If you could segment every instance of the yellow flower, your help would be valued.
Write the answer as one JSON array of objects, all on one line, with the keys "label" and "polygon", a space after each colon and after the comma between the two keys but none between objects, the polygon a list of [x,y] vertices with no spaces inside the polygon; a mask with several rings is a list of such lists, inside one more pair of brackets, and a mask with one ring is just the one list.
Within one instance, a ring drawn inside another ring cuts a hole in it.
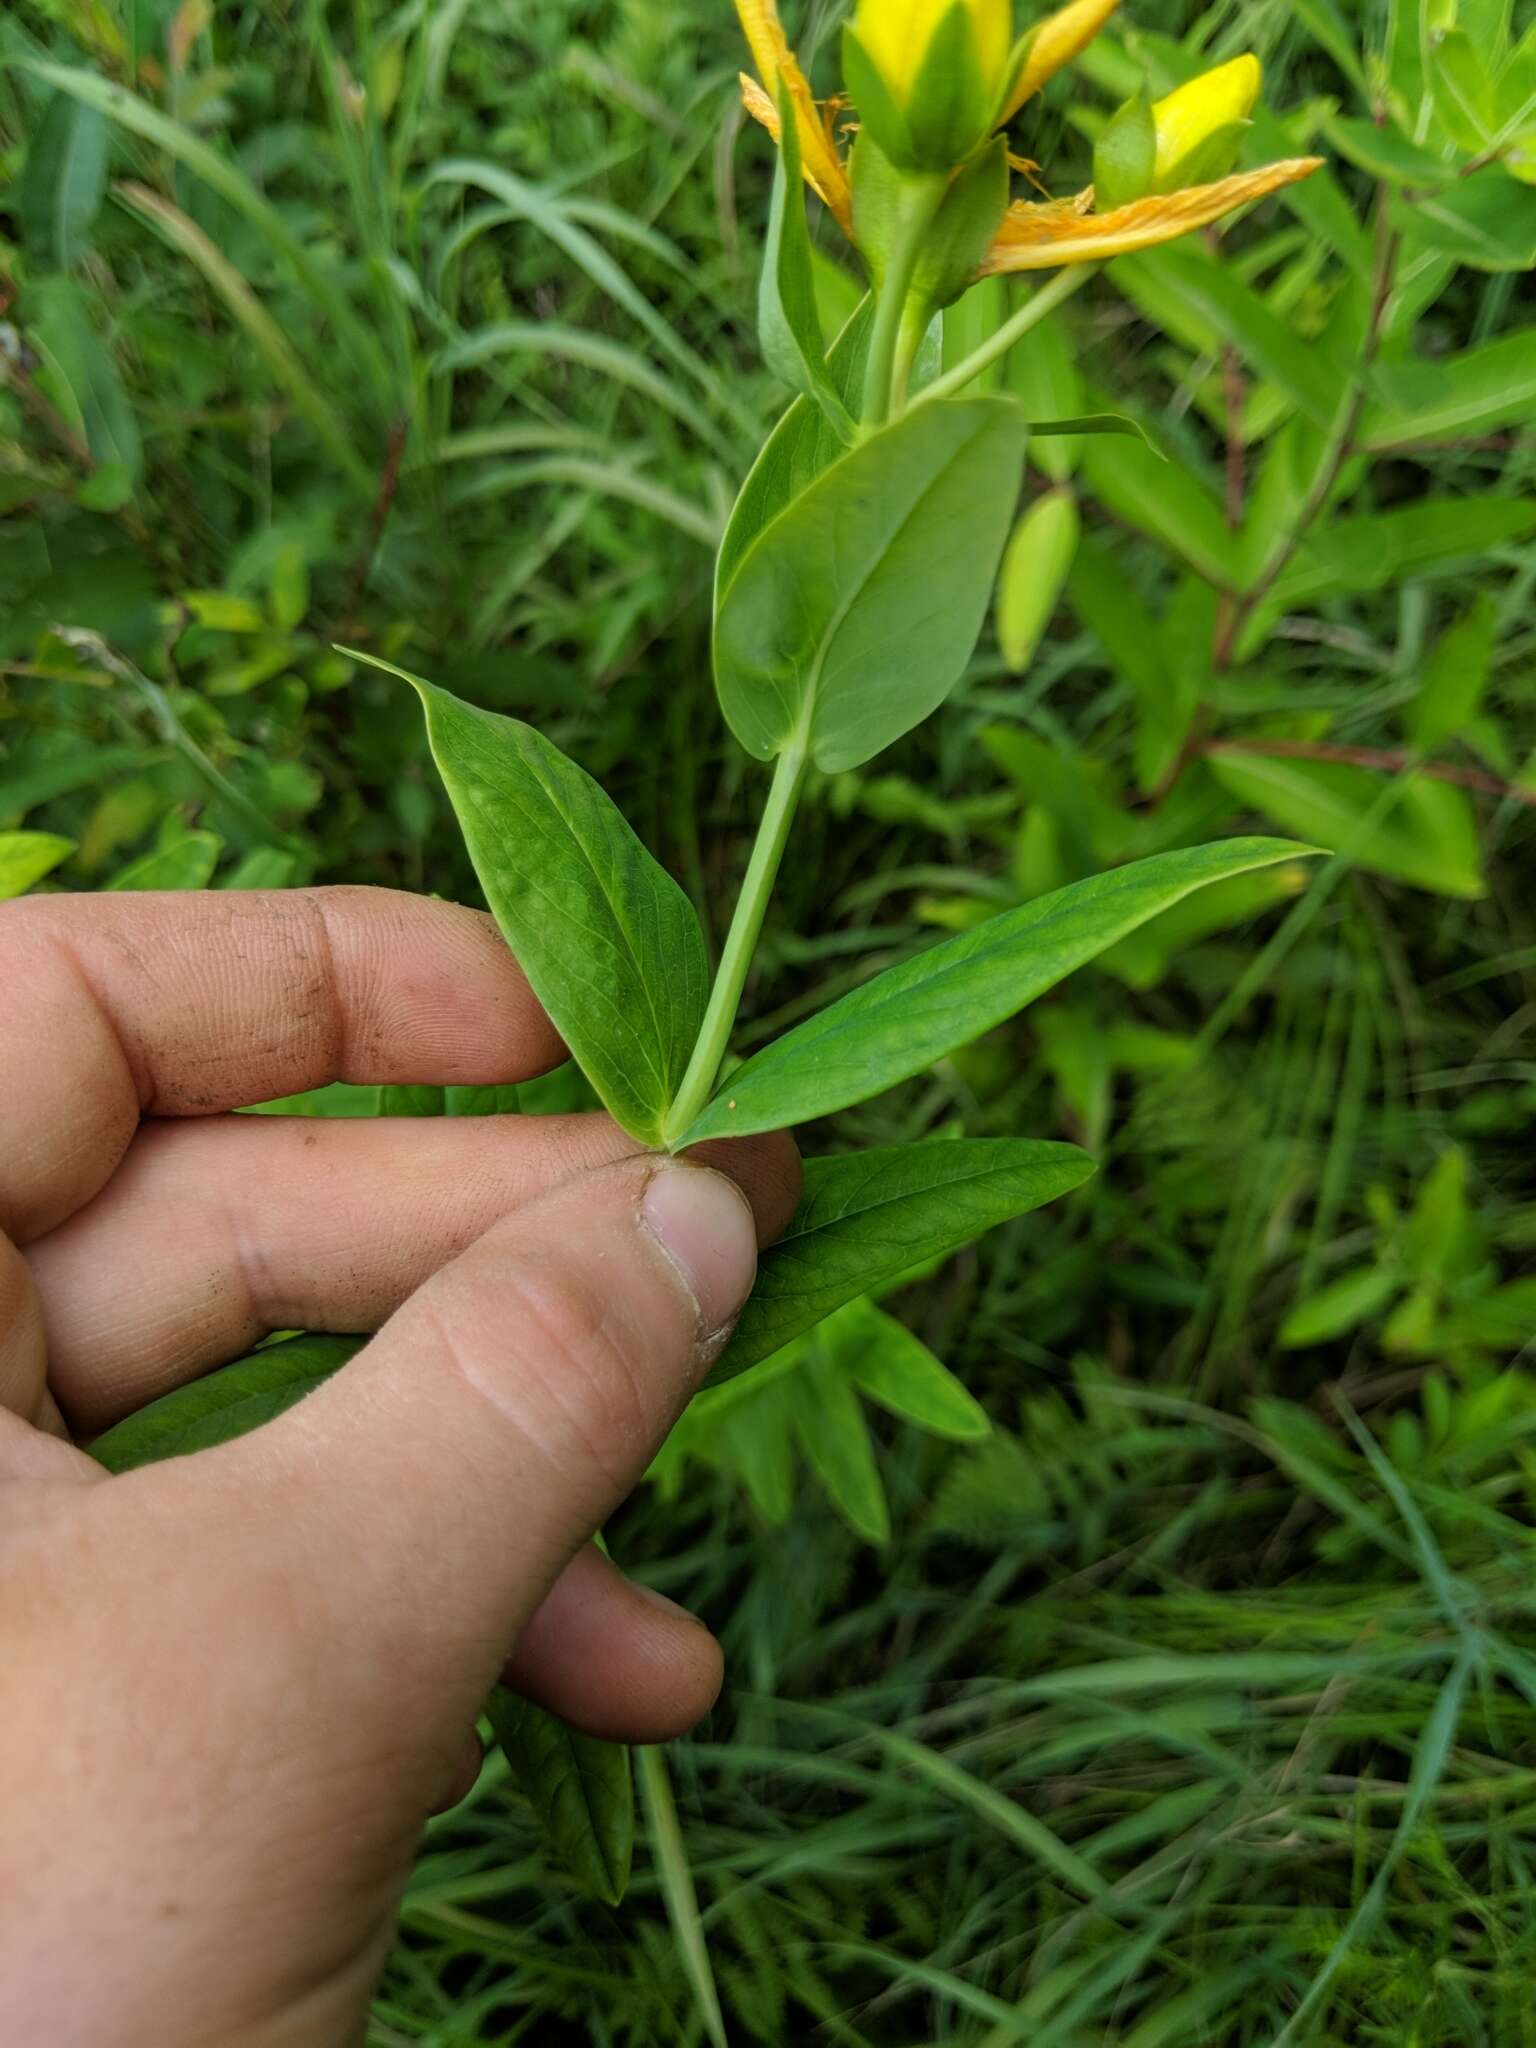
[{"label": "yellow flower", "polygon": [[1259,60],[1249,53],[1204,73],[1153,104],[1152,113],[1156,139],[1154,178],[1156,189],[1166,190],[1174,172],[1222,130],[1247,122],[1257,102],[1263,80]]},{"label": "yellow flower", "polygon": [[[1132,202],[1095,215],[1091,186],[1071,198],[1043,203],[1013,202],[977,272],[977,277],[1092,262],[1170,241],[1310,174],[1322,165],[1321,157],[1301,157]],[[742,94],[747,111],[778,140],[777,96],[782,82],[794,111],[804,176],[851,239],[854,226],[849,173],[834,128],[835,107],[818,105],[785,37],[774,0],[734,0],[761,82],[742,76]],[[1243,57],[1172,93],[1154,109],[1161,165],[1164,128],[1169,136],[1170,164],[1176,139],[1193,134],[1196,148],[1218,130],[1248,117],[1258,88],[1258,60]],[[1007,110],[1010,114],[1081,50],[1114,11],[1114,0],[1071,0],[1036,28]]]},{"label": "yellow flower", "polygon": [[[859,0],[853,28],[897,106],[907,105],[935,33],[957,0]],[[1011,0],[959,0],[970,18],[983,79],[990,86],[989,111],[995,110],[1009,56],[1012,38]]]},{"label": "yellow flower", "polygon": [[1096,36],[1114,12],[1119,0],[1075,0],[1044,19],[1030,37],[1025,62],[1004,110],[1003,120],[1008,120],[1063,67],[1074,59]]}]

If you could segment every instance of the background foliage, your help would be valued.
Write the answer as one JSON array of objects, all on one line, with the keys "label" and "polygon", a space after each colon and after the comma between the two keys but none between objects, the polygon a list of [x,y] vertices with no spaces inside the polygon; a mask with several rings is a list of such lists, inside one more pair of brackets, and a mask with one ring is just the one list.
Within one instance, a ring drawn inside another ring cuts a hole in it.
[{"label": "background foliage", "polygon": [[[1147,1],[1049,99],[1026,143],[1061,191],[1082,182],[1094,129],[1146,69],[1157,87],[1249,46],[1270,80],[1257,150],[1318,145],[1334,167],[1226,234],[1119,262],[1009,363],[1037,419],[1118,409],[1149,438],[1038,439],[992,636],[944,713],[864,770],[813,782],[753,993],[746,1049],[924,938],[1131,855],[1251,826],[1321,839],[1339,857],[1209,891],[981,1045],[820,1134],[823,1146],[952,1131],[1074,1137],[1105,1160],[1096,1182],[699,1403],[611,1537],[623,1561],[705,1614],[726,1641],[731,1687],[709,1726],[666,1758],[643,1760],[651,1836],[618,1911],[576,1897],[496,1764],[427,1842],[370,2039],[383,2043],[720,2041],[1518,2044],[1535,2039],[1536,1621],[1530,1588],[1536,1479],[1533,830],[1536,335],[1520,293],[1536,244],[1536,42],[1506,2]],[[600,777],[720,931],[750,829],[758,775],[724,739],[706,671],[711,546],[780,390],[754,363],[755,270],[771,165],[734,105],[735,30],[716,0],[418,0],[402,7],[27,0],[0,24],[0,890],[372,881],[472,897],[473,886],[407,694],[331,651],[352,641],[541,725]],[[818,278],[829,327],[853,298],[831,260]],[[998,317],[1001,285],[964,302],[968,324]]]}]

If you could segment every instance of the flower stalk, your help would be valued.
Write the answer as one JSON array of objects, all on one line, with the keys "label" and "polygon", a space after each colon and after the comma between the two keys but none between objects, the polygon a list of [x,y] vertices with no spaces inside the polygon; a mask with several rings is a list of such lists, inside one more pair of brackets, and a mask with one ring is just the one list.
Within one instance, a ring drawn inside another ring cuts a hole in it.
[{"label": "flower stalk", "polygon": [[1089,281],[1101,266],[1095,265],[1065,269],[1038,290],[987,339],[963,360],[921,390],[913,404],[921,404],[955,395],[995,362],[1003,358],[1024,335]]},{"label": "flower stalk", "polygon": [[863,390],[860,424],[866,433],[884,424],[900,401],[907,368],[921,336],[921,307],[912,308],[912,284],[932,222],[945,196],[948,177],[929,174],[903,178],[885,268],[877,292],[876,309]]}]

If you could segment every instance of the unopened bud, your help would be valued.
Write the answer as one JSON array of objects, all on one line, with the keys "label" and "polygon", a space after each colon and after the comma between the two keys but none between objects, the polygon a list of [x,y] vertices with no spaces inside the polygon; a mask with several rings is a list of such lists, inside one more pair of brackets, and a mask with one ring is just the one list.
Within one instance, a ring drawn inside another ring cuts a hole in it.
[{"label": "unopened bud", "polygon": [[845,80],[863,123],[886,154],[901,167],[929,171],[952,170],[967,159],[1001,121],[1012,53],[1012,0],[860,0],[845,42]]},{"label": "unopened bud", "polygon": [[1152,105],[1152,116],[1155,134],[1154,189],[1162,193],[1196,183],[1210,183],[1230,170],[1236,159],[1242,132],[1258,100],[1262,82],[1261,63],[1251,54],[1246,54],[1196,77]]}]

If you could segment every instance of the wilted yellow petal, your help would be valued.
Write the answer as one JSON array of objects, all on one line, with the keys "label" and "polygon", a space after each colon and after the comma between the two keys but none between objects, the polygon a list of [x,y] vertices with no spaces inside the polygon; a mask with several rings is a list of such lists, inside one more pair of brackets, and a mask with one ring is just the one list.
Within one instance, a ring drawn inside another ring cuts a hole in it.
[{"label": "wilted yellow petal", "polygon": [[779,74],[795,62],[773,0],[736,0],[736,10],[760,79],[771,90]]},{"label": "wilted yellow petal", "polygon": [[[852,237],[852,207],[851,190],[846,170],[818,123],[817,131],[826,145],[818,158],[819,168],[814,171],[807,145],[805,123],[797,119],[797,128],[801,142],[802,170],[806,182],[829,209],[845,233]],[[757,81],[746,74],[740,74],[741,98],[746,111],[764,127],[777,144],[781,126],[777,107]]]},{"label": "wilted yellow petal", "polygon": [[1021,72],[1003,117],[1009,120],[1027,100],[1092,41],[1115,10],[1119,0],[1069,0],[1068,4],[1044,19],[1034,34]]},{"label": "wilted yellow petal", "polygon": [[1014,202],[978,274],[982,276],[1098,261],[1168,241],[1208,224],[1237,207],[1305,178],[1324,163],[1319,157],[1284,160],[1256,170],[1162,196],[1147,197],[1098,216],[1086,211],[1092,191],[1079,194],[1076,199],[1043,205]]},{"label": "wilted yellow petal", "polygon": [[851,195],[847,174],[818,113],[809,85],[789,45],[773,0],[736,0],[736,10],[763,87],[742,76],[743,101],[748,111],[778,140],[779,124],[776,100],[779,80],[787,87],[796,115],[796,127],[805,179],[833,213],[846,233],[851,233],[852,215]]}]

